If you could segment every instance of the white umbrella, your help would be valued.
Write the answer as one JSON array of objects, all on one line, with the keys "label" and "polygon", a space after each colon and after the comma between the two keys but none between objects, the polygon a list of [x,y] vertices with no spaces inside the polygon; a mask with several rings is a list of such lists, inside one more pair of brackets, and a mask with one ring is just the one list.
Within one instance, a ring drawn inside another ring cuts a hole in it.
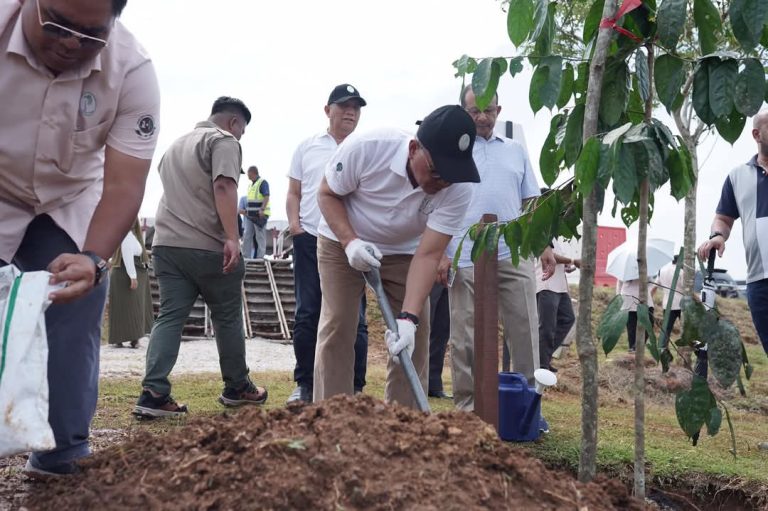
[{"label": "white umbrella", "polygon": [[[626,241],[611,251],[607,257],[606,272],[620,280],[625,281],[639,278],[639,272],[637,260],[637,239]],[[662,239],[648,239],[646,248],[647,262],[647,272],[649,277],[655,275],[664,265],[673,259],[674,242]]]}]

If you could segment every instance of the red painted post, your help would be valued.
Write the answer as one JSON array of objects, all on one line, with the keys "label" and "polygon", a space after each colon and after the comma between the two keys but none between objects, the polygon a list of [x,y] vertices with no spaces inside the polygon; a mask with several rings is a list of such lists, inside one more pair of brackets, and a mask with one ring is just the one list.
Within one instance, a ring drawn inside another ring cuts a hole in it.
[{"label": "red painted post", "polygon": [[[498,430],[498,369],[499,365],[498,354],[498,270],[497,251],[489,252],[483,251],[474,264],[474,391],[475,400],[474,409],[475,414]],[[480,224],[488,224],[497,222],[496,215],[484,214]]]}]

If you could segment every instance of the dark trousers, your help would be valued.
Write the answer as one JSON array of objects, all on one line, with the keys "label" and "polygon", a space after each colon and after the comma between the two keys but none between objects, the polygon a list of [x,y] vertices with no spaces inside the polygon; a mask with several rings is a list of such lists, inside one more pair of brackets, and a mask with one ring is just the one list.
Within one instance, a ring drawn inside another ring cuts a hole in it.
[{"label": "dark trousers", "polygon": [[[627,329],[628,343],[630,350],[634,350],[636,346],[637,315],[637,311],[628,311]],[[654,308],[650,307],[649,310],[649,318],[652,326],[653,324],[653,320]],[[648,337],[647,331],[645,334],[645,341]]]},{"label": "dark trousers", "polygon": [[550,367],[552,355],[557,348],[562,344],[574,323],[575,318],[569,293],[559,293],[548,290],[541,290],[537,295],[537,304],[539,320],[539,346],[540,366],[545,369]]},{"label": "dark trousers", "polygon": [[680,308],[675,310],[670,310],[670,313],[668,323],[664,332],[664,337],[660,341],[660,348],[663,349],[667,347],[669,343],[671,336],[674,324],[681,317],[681,312]]},{"label": "dark trousers", "polygon": [[747,298],[754,325],[766,354],[768,354],[768,279],[763,279],[758,281],[747,284]]},{"label": "dark trousers", "polygon": [[239,389],[249,382],[245,353],[245,338],[242,317],[242,282],[246,268],[242,259],[236,268],[228,274],[222,274],[223,254],[218,252],[165,246],[154,246],[152,255],[154,272],[158,280],[160,295],[160,310],[153,326],[146,356],[146,371],[142,386],[163,395],[171,393],[171,385],[168,377],[174,366],[179,352],[183,327],[198,296],[202,296],[210,311],[219,357],[220,367],[225,387]]},{"label": "dark trousers", "polygon": [[[322,298],[317,261],[317,238],[306,232],[293,237],[295,294],[296,300],[295,321],[293,335],[293,344],[296,361],[294,379],[298,385],[313,387],[313,380],[318,328]],[[354,349],[355,354],[354,373],[354,390],[362,390],[366,383],[365,377],[367,368],[368,332],[366,317],[366,300],[364,294],[360,304],[358,329]]]},{"label": "dark trousers", "polygon": [[[101,324],[108,284],[106,280],[82,297],[68,304],[52,304],[45,313],[48,347],[49,422],[54,434],[56,448],[51,451],[32,453],[35,465],[44,468],[81,458],[90,454],[88,441],[90,424],[95,411],[98,394],[99,356]],[[78,248],[72,239],[46,214],[35,218],[28,226],[23,240],[11,262],[23,271],[34,271],[45,270],[50,262],[62,253],[78,253]],[[0,266],[6,266],[6,262],[0,260]]]},{"label": "dark trousers", "polygon": [[429,347],[429,380],[428,389],[429,393],[435,393],[443,391],[442,374],[447,345],[450,335],[450,313],[448,288],[440,284],[435,284],[430,294],[430,317],[431,323]]}]

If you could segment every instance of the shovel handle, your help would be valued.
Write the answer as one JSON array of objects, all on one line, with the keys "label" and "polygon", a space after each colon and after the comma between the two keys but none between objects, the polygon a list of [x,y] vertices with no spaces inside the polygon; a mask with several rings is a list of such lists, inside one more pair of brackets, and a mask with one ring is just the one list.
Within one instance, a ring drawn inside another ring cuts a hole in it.
[{"label": "shovel handle", "polygon": [[[389,302],[385,294],[382,284],[379,271],[376,267],[367,272],[363,272],[364,279],[376,296],[383,318],[388,329],[394,332],[398,332],[397,323]],[[419,409],[424,412],[430,413],[430,407],[419,378],[412,361],[406,350],[402,350],[398,355],[399,362],[403,369]]]}]

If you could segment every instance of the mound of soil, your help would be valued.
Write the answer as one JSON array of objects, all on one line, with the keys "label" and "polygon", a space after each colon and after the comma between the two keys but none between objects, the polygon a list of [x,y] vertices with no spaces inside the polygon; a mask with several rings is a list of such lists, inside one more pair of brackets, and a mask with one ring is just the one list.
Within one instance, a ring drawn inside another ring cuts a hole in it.
[{"label": "mound of soil", "polygon": [[185,427],[165,435],[140,434],[83,462],[83,473],[70,480],[54,480],[36,489],[25,504],[28,509],[201,509],[364,509],[368,510],[413,509],[640,510],[643,504],[629,497],[624,486],[617,481],[581,484],[564,472],[551,472],[539,461],[500,441],[493,430],[471,413],[451,412],[426,416],[410,409],[387,405],[368,396],[340,396],[312,406],[293,405],[267,413],[257,409],[192,421]]}]

